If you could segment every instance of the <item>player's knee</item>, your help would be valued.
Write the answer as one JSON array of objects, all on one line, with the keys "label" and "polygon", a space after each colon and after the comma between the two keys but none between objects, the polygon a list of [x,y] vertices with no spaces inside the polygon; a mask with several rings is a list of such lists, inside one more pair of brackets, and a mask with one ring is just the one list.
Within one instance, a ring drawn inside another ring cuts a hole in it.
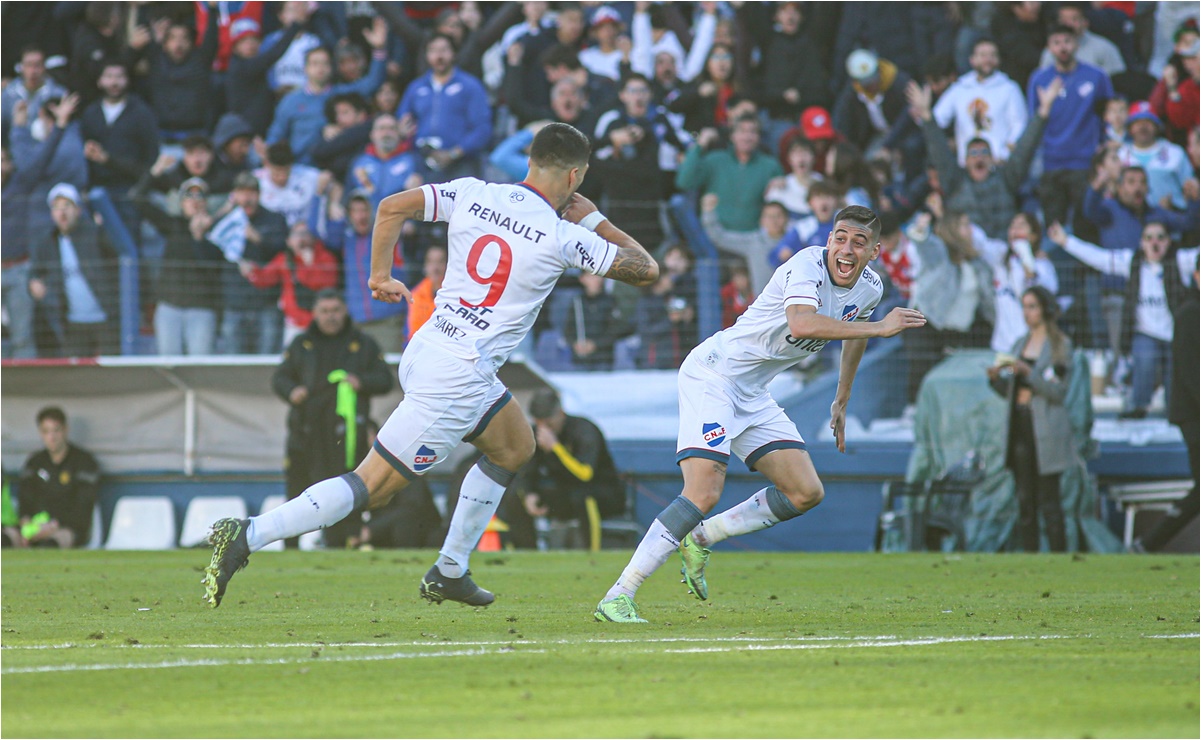
[{"label": "player's knee", "polygon": [[698,491],[689,490],[685,492],[685,496],[696,505],[701,512],[706,514],[712,510],[717,504],[720,498],[721,491],[704,490]]},{"label": "player's knee", "polygon": [[815,507],[821,503],[824,497],[824,485],[819,481],[815,483],[790,486],[782,491],[792,504],[802,513]]}]

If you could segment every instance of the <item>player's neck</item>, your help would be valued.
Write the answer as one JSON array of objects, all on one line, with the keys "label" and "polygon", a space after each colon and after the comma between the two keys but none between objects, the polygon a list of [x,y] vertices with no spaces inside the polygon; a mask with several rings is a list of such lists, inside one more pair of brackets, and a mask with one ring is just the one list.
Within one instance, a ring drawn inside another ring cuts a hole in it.
[{"label": "player's neck", "polygon": [[562,193],[560,188],[545,178],[535,175],[531,173],[522,183],[533,190],[547,200],[553,209],[557,212],[561,211],[566,204],[569,196]]}]

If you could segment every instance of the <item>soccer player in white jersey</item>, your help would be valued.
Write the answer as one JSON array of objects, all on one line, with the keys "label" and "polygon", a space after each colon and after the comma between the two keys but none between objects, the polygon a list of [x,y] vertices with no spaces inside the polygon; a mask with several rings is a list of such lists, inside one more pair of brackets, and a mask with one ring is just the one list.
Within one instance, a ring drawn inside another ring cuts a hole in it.
[{"label": "soccer player in white jersey", "polygon": [[[677,458],[684,480],[683,492],[658,515],[620,577],[594,611],[596,620],[628,623],[641,622],[634,597],[639,585],[678,549],[684,561],[682,572],[691,591],[702,600],[708,596],[704,572],[711,545],[729,537],[761,530],[802,514],[822,501],[824,490],[797,428],[765,389],[772,378],[805,357],[820,351],[830,340],[843,340],[839,380],[831,412],[831,425],[839,451],[845,451],[845,416],[855,374],[869,338],[890,336],[926,323],[917,310],[896,307],[881,321],[869,321],[882,295],[882,282],[867,264],[879,255],[880,219],[869,209],[853,205],[838,213],[826,246],[812,246],[800,251],[777,269],[765,289],[735,324],[699,344],[683,362],[678,376],[680,417]],[[701,521],[720,499],[731,452],[767,477],[772,484],[730,510]]]},{"label": "soccer player in white jersey", "polygon": [[375,444],[354,472],[317,483],[287,504],[248,520],[224,519],[215,522],[209,539],[215,551],[205,573],[206,599],[217,608],[234,573],[246,565],[249,555],[269,543],[334,524],[354,511],[380,507],[407,484],[444,460],[461,439],[473,443],[484,455],[466,476],[440,557],[421,582],[420,595],[436,603],[448,599],[474,605],[488,605],[495,597],[471,581],[467,561],[517,471],[533,454],[535,443],[531,426],[495,373],[531,327],[545,299],[564,271],[572,267],[639,286],[657,281],[658,265],[638,242],[614,226],[589,201],[576,193],[588,167],[588,138],[567,124],[553,123],[540,130],[531,144],[528,177],[520,184],[490,184],[470,177],[404,191],[381,200],[373,234],[370,288],[375,299],[390,303],[412,299],[406,286],[391,276],[392,253],[406,218],[448,222],[449,263],[433,316],[412,338],[397,370],[405,397],[380,430]]}]

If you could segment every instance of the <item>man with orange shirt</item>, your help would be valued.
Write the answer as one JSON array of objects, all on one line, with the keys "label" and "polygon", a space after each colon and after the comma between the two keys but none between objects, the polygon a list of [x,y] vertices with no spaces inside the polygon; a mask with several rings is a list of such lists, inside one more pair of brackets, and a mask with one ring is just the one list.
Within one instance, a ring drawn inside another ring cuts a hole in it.
[{"label": "man with orange shirt", "polygon": [[423,263],[424,279],[412,290],[412,302],[409,308],[408,323],[408,336],[412,337],[417,330],[432,316],[435,308],[435,298],[437,291],[441,288],[447,269],[448,252],[446,246],[435,244],[427,248]]}]

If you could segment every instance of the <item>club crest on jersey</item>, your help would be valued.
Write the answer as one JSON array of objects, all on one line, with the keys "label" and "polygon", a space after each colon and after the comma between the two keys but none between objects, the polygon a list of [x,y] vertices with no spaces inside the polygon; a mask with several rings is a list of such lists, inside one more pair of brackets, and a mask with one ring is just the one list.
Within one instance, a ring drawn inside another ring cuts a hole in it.
[{"label": "club crest on jersey", "polygon": [[703,440],[711,447],[716,447],[724,441],[726,436],[726,431],[723,425],[719,423],[702,423]]},{"label": "club crest on jersey", "polygon": [[422,472],[434,465],[437,460],[437,453],[432,449],[422,444],[415,455],[413,468],[415,472]]},{"label": "club crest on jersey", "polygon": [[522,193],[518,192],[511,192],[508,196],[509,201],[512,203],[516,203],[523,202],[525,197]]},{"label": "club crest on jersey", "polygon": [[844,307],[841,318],[842,321],[854,321],[860,311],[859,307],[853,303]]}]

